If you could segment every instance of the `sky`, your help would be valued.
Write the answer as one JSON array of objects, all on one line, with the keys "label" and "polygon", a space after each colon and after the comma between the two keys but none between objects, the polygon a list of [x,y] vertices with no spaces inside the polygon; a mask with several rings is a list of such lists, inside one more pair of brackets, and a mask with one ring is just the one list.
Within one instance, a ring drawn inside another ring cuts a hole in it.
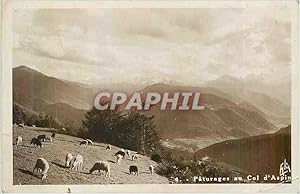
[{"label": "sky", "polygon": [[156,83],[160,82],[169,83],[177,82],[186,85],[198,85],[206,81],[216,79],[224,75],[228,75],[244,79],[263,79],[270,82],[290,76],[291,66],[291,49],[290,40],[291,26],[289,10],[285,8],[239,8],[235,9],[227,8],[144,8],[138,9],[134,8],[74,9],[17,9],[13,15],[13,43],[13,67],[24,65],[56,78],[90,84],[128,83],[135,84]]}]

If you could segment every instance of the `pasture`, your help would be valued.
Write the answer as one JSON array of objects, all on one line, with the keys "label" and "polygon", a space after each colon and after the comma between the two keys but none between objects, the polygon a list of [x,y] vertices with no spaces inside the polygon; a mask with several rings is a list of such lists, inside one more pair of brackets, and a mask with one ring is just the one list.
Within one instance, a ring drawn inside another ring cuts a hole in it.
[{"label": "pasture", "polygon": [[[31,139],[41,134],[51,135],[51,129],[27,127],[24,129],[14,126],[13,129],[13,181],[15,185],[30,185],[53,184],[57,185],[70,184],[167,184],[169,183],[168,179],[155,173],[151,176],[149,169],[149,165],[157,166],[156,162],[152,161],[149,157],[139,155],[139,159],[133,161],[126,156],[121,162],[121,164],[116,164],[116,156],[113,155],[122,148],[120,148],[112,145],[112,150],[105,150],[107,144],[94,142],[94,145],[84,146],[80,146],[79,143],[84,139],[62,134],[57,134],[53,142],[44,142],[44,147],[42,148],[29,146]],[[47,178],[42,180],[31,173],[33,169],[36,161],[40,157],[46,158],[50,166]],[[79,154],[83,155],[83,169],[78,172],[65,167],[65,158],[67,153],[72,153],[73,156]],[[96,170],[93,174],[89,174],[89,170],[93,166],[95,162],[100,160],[109,161],[111,168],[111,178],[105,177],[105,172],[101,171],[100,175]],[[129,165],[136,165],[139,169],[139,176],[129,175]],[[23,140],[22,145],[16,146],[15,141],[17,136],[22,136]]]}]

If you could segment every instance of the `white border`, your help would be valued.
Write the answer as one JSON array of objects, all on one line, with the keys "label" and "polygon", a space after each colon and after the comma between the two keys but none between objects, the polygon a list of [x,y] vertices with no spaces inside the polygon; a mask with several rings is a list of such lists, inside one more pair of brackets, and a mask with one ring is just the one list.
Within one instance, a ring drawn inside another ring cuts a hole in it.
[{"label": "white border", "polygon": [[[103,192],[115,193],[117,192],[136,193],[163,192],[161,193],[180,192],[191,192],[195,193],[206,192],[228,192],[232,193],[249,192],[275,192],[294,193],[299,192],[299,119],[299,69],[298,65],[299,59],[299,41],[299,25],[299,4],[295,1],[221,1],[126,1],[47,1],[11,0],[4,1],[2,9],[2,42],[2,56],[1,87],[1,109],[2,149],[1,161],[2,167],[2,192],[25,193],[40,192],[65,193],[69,187],[72,192]],[[285,6],[291,8],[292,22],[292,37],[291,41],[292,49],[292,175],[294,180],[292,184],[202,184],[196,185],[192,184],[178,185],[140,184],[136,185],[132,184],[126,185],[36,185],[32,186],[24,185],[13,185],[13,162],[12,158],[13,154],[12,146],[4,146],[7,145],[12,145],[12,67],[12,14],[14,9],[45,8],[86,8],[90,7],[97,8],[143,8],[147,7],[166,8],[233,8],[260,7]]]}]

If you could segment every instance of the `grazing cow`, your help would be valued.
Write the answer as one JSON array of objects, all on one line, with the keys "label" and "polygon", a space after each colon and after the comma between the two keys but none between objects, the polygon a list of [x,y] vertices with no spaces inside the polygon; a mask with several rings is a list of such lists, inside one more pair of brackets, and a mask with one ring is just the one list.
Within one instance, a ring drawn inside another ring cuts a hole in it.
[{"label": "grazing cow", "polygon": [[116,163],[119,164],[120,164],[123,157],[123,156],[119,154],[117,155],[116,156],[117,160]]},{"label": "grazing cow", "polygon": [[46,136],[45,140],[52,142],[52,137],[50,136]]},{"label": "grazing cow", "polygon": [[19,135],[16,139],[16,144],[17,146],[22,144],[22,137],[20,136]]},{"label": "grazing cow", "polygon": [[80,142],[80,146],[84,146],[83,145],[87,146],[88,145],[88,141],[86,140],[84,140]]},{"label": "grazing cow", "polygon": [[38,139],[44,142],[46,139],[46,135],[42,134],[44,135],[38,135],[37,139]]},{"label": "grazing cow", "polygon": [[126,153],[129,159],[131,158],[131,151],[130,150],[126,150]]},{"label": "grazing cow", "polygon": [[39,146],[41,149],[43,146],[42,142],[38,139],[36,138],[32,138],[30,145]]},{"label": "grazing cow", "polygon": [[138,160],[138,158],[137,154],[133,154],[132,157],[132,162],[134,160]]},{"label": "grazing cow", "polygon": [[129,167],[129,170],[130,174],[134,174],[132,175],[136,174],[138,177],[138,167],[134,165],[133,165]]},{"label": "grazing cow", "polygon": [[80,167],[80,170],[82,170],[83,162],[83,157],[80,155],[78,155],[72,159],[70,163],[71,163],[71,170],[75,170],[74,169],[77,171],[78,171]]},{"label": "grazing cow", "polygon": [[70,153],[69,152],[66,156],[66,161],[65,165],[66,167],[70,167],[70,162],[72,161],[73,157],[74,156]]},{"label": "grazing cow", "polygon": [[126,154],[125,153],[124,151],[117,151],[119,152],[115,153],[115,156],[120,155],[124,158]]},{"label": "grazing cow", "polygon": [[36,128],[36,126],[34,125],[31,126],[34,128]]},{"label": "grazing cow", "polygon": [[36,162],[35,166],[33,170],[33,174],[34,174],[36,170],[39,174],[40,172],[42,176],[41,178],[42,180],[46,178],[48,170],[49,170],[49,163],[43,158],[38,158]]},{"label": "grazing cow", "polygon": [[88,145],[93,145],[93,144],[92,140],[88,139],[85,140],[88,142]]},{"label": "grazing cow", "polygon": [[110,177],[110,164],[108,162],[104,161],[97,161],[94,165],[90,170],[91,171],[89,171],[91,175],[94,171],[98,170],[99,174],[101,169],[102,170],[106,172],[106,178],[107,176]]},{"label": "grazing cow", "polygon": [[149,169],[152,176],[154,173],[154,166],[153,165],[149,165]]},{"label": "grazing cow", "polygon": [[106,150],[111,150],[111,145],[107,145]]}]

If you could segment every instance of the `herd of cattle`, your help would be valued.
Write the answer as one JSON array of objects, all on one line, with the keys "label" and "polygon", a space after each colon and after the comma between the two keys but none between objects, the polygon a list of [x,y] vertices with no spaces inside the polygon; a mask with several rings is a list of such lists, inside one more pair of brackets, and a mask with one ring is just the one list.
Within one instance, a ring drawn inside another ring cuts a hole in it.
[{"label": "herd of cattle", "polygon": [[[77,171],[82,170],[83,163],[83,159],[82,155],[78,154],[79,155],[74,156],[70,153],[68,153],[65,158],[65,167]],[[37,173],[36,176],[40,176],[41,179],[45,179],[47,177],[47,173],[49,169],[49,164],[46,159],[42,158],[38,158],[35,165],[33,170],[33,174]],[[51,136],[48,136],[43,134],[33,138],[30,143],[30,146],[38,147],[43,148],[43,142],[48,141],[52,142],[55,139],[56,133],[53,132]],[[110,178],[110,163],[106,161],[97,161],[89,171],[90,175],[95,171],[105,171],[105,176]],[[133,161],[134,160],[138,160],[138,156],[137,153],[132,154],[130,150],[122,149],[113,155],[116,157],[116,164],[120,164],[122,159],[126,157],[126,156]],[[139,175],[138,167],[134,165],[129,165],[129,173],[135,175]],[[82,146],[86,146],[93,145],[92,140],[88,139],[80,142],[79,145]],[[20,135],[16,139],[16,145],[18,146],[22,144],[23,139]],[[149,164],[149,170],[151,175],[154,174],[154,166]],[[107,145],[106,148],[107,151],[111,150],[111,145]]]}]

